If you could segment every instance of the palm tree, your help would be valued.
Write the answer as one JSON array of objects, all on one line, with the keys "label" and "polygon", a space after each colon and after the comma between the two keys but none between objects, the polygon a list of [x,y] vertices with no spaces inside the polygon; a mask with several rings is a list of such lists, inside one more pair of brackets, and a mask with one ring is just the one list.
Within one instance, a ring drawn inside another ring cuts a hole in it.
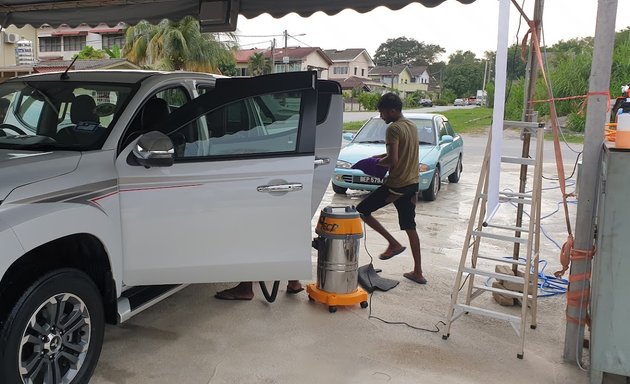
[{"label": "palm tree", "polygon": [[271,63],[269,58],[265,56],[261,51],[252,55],[248,62],[248,68],[250,72],[253,76],[257,76],[270,73],[271,71]]},{"label": "palm tree", "polygon": [[125,57],[136,64],[147,67],[165,70],[184,70],[204,72],[220,72],[218,68],[221,63],[232,60],[233,56],[232,51],[235,47],[234,40],[234,35],[229,35],[233,42],[219,42],[212,33],[201,33],[198,20],[193,17],[185,17],[179,21],[162,20],[159,24],[155,25],[142,21],[135,25],[127,28],[125,38]]}]

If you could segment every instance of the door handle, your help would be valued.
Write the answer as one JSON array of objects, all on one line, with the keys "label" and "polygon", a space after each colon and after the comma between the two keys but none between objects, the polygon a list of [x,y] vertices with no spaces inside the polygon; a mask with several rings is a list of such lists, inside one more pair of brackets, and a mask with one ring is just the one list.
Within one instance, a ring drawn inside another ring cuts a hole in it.
[{"label": "door handle", "polygon": [[328,158],[324,158],[316,157],[314,161],[315,167],[320,167],[318,166],[326,165],[330,164],[330,159]]},{"label": "door handle", "polygon": [[299,191],[303,189],[303,185],[300,183],[292,183],[290,184],[267,185],[258,186],[257,189],[258,192],[265,192],[269,193],[276,192],[290,192]]}]

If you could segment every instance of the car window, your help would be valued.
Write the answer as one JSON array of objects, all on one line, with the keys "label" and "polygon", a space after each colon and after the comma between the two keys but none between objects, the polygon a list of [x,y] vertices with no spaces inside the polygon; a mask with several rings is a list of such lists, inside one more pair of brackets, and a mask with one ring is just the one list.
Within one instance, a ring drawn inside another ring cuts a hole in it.
[{"label": "car window", "polygon": [[[353,140],[354,143],[385,143],[385,135],[388,125],[380,118],[372,118],[362,127]],[[431,144],[435,144],[435,132],[432,119],[417,119],[411,118],[410,120],[416,125],[418,132],[418,138],[420,143]]]},{"label": "car window", "polygon": [[27,150],[35,150],[39,149],[88,150],[98,149],[110,132],[110,128],[122,110],[133,91],[132,86],[107,83],[90,83],[79,81],[32,81],[10,81],[0,85],[0,98],[9,102],[3,102],[4,123],[0,137],[0,148],[11,148]]},{"label": "car window", "polygon": [[182,148],[176,148],[176,157],[181,158],[222,157],[245,157],[275,153],[294,153],[297,149],[297,140],[300,120],[301,92],[283,92],[245,98],[223,106],[210,112],[169,134],[172,138],[179,134]]},{"label": "car window", "polygon": [[455,133],[452,127],[448,121],[446,121],[445,120],[444,125],[446,129],[447,134],[452,136],[455,137]]},{"label": "car window", "polygon": [[443,120],[441,119],[437,119],[437,121],[439,136],[440,140],[444,135],[448,135],[448,132],[445,124]]}]

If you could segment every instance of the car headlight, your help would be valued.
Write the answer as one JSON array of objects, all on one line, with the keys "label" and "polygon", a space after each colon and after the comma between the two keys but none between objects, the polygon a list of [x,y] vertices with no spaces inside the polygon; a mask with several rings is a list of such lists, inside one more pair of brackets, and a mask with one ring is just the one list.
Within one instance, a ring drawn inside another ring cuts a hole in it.
[{"label": "car headlight", "polygon": [[338,168],[349,169],[352,167],[352,163],[340,160],[339,159],[336,163],[336,167]]},{"label": "car headlight", "polygon": [[430,170],[430,167],[426,164],[420,163],[419,166],[419,172],[425,172]]}]

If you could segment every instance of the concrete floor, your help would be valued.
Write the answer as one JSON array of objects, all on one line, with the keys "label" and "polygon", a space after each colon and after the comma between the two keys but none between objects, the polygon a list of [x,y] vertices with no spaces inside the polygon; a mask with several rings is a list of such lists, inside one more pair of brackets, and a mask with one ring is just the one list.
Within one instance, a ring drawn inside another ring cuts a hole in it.
[{"label": "concrete floor", "polygon": [[[403,278],[402,274],[412,268],[411,255],[408,251],[387,261],[378,260],[377,255],[384,250],[385,241],[369,228],[361,247],[359,265],[368,263],[373,255],[375,267],[383,269],[382,276],[400,280],[400,284],[389,292],[374,292],[368,310],[358,306],[340,308],[336,314],[330,314],[324,305],[309,301],[305,293],[294,296],[285,294],[284,281],[276,303],[268,304],[256,285],[256,296],[252,302],[227,302],[214,299],[213,293],[232,285],[228,284],[193,285],[140,314],[121,326],[107,328],[101,358],[91,383],[100,384],[178,383],[182,384],[231,383],[438,383],[443,384],[492,383],[588,383],[588,374],[575,365],[563,363],[565,296],[539,298],[538,328],[534,330],[527,328],[524,360],[517,359],[518,339],[510,325],[500,321],[468,315],[454,322],[449,340],[442,340],[441,334],[412,329],[403,325],[390,325],[368,317],[368,313],[393,322],[406,322],[414,326],[434,330],[436,324],[445,319],[479,174],[482,151],[472,148],[486,145],[484,136],[466,136],[466,153],[462,178],[459,184],[444,183],[436,202],[418,202],[417,221],[421,239],[423,264],[428,285],[420,286]],[[557,242],[562,243],[566,237],[562,215],[558,213],[543,221],[545,231]],[[389,206],[375,215],[404,244],[408,244],[405,233],[398,230],[395,209]],[[559,267],[558,251],[553,242],[543,237],[541,243],[541,258],[549,262],[546,271],[549,275]],[[365,194],[356,192],[341,197],[328,191],[320,207],[332,204],[357,204]],[[555,211],[561,196],[557,188],[543,191],[542,216]],[[511,254],[510,248],[491,244],[488,252],[501,256]],[[502,180],[517,182],[518,168],[502,173]],[[487,293],[477,300],[491,308],[498,307]],[[555,177],[554,163],[546,162],[544,176]],[[518,135],[508,135],[505,140],[515,148],[519,146]],[[576,157],[567,152],[566,168],[569,174]],[[513,217],[513,211],[501,209],[497,217]],[[542,187],[557,187],[557,182],[545,180]],[[316,269],[316,254],[313,252],[313,277]],[[574,216],[576,205],[570,208]]]}]

